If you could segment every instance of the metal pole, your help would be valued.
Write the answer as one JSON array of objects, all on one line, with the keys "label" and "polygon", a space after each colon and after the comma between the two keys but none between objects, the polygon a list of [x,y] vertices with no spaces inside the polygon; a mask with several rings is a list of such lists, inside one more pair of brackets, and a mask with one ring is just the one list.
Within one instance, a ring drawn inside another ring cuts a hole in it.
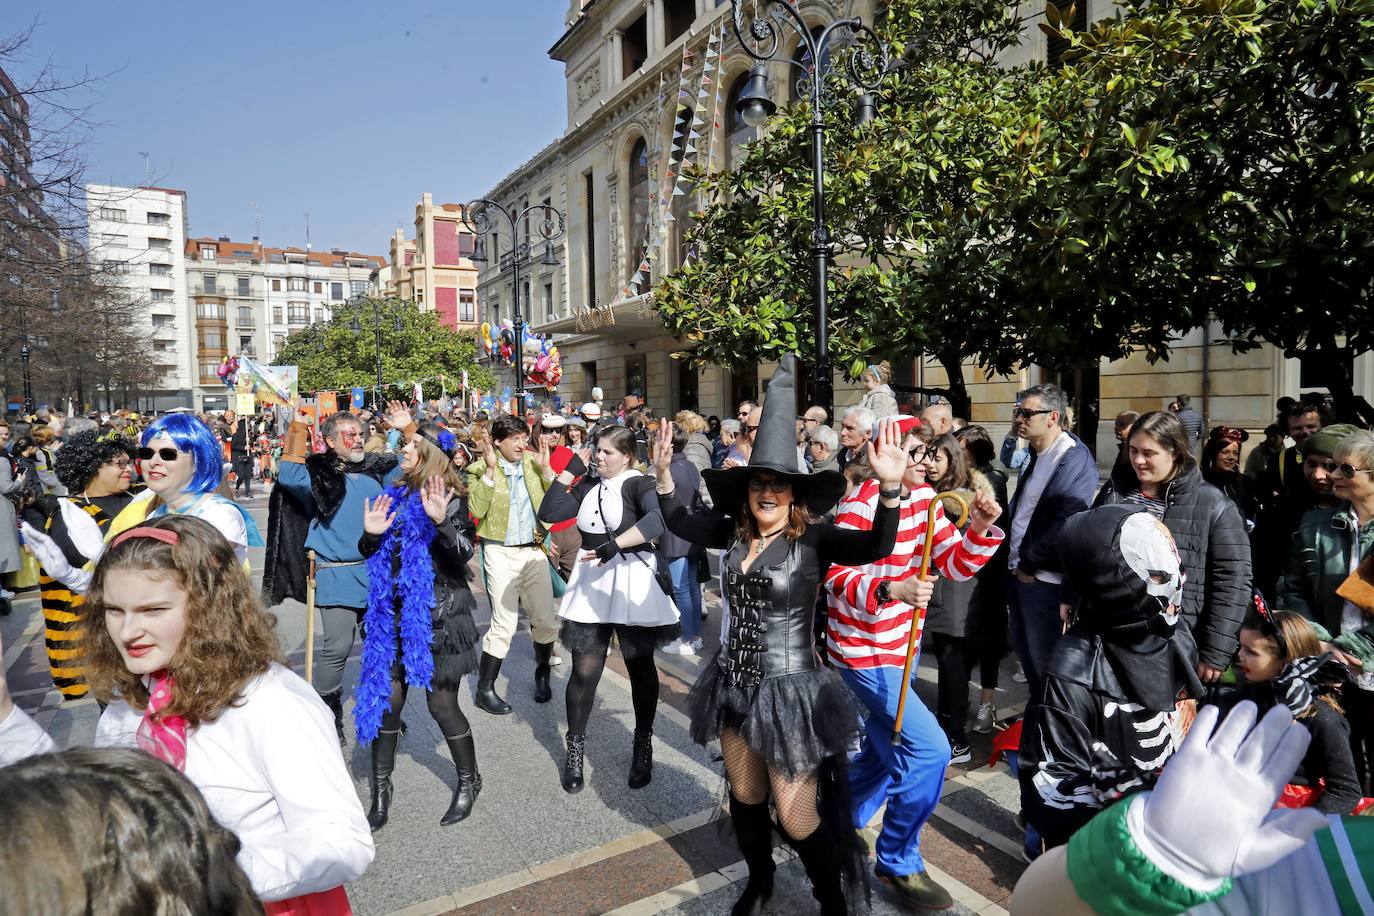
[{"label": "metal pole", "polygon": [[524,413],[523,341],[522,343],[523,323],[520,306],[520,244],[518,240],[518,229],[512,220],[513,300],[514,353],[513,360],[515,377],[514,396],[510,412],[513,416],[521,417]]},{"label": "metal pole", "polygon": [[383,374],[381,349],[382,345],[382,335],[380,302],[373,299],[376,348],[376,365],[377,389],[376,404],[380,407],[382,403]]},{"label": "metal pole", "polygon": [[812,147],[813,167],[813,234],[812,247],[814,262],[816,290],[816,355],[812,378],[813,403],[818,404],[825,410],[827,416],[833,416],[833,377],[828,346],[827,288],[828,232],[825,226],[824,195],[823,187],[824,165],[823,117],[821,107],[819,63],[819,50],[814,58],[818,72],[812,86],[813,98]]},{"label": "metal pole", "polygon": [[21,346],[20,350],[22,369],[23,399],[23,411],[26,416],[32,414],[34,405],[30,369],[30,361],[31,349],[28,341],[25,312],[21,298],[19,305],[19,311],[21,331]]}]

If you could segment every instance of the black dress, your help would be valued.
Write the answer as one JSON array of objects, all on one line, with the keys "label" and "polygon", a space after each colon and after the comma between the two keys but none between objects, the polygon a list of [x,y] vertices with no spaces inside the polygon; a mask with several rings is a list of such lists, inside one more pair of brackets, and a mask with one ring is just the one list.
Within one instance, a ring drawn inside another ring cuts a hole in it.
[{"label": "black dress", "polygon": [[707,663],[690,694],[691,736],[704,745],[727,729],[736,730],[751,750],[760,755],[770,768],[789,777],[813,774],[825,760],[842,756],[858,732],[864,707],[834,671],[822,666],[815,644],[813,624],[818,588],[831,564],[862,566],[892,553],[900,511],[880,504],[870,531],[840,529],[830,523],[812,523],[796,541],[779,536],[763,552],[745,572],[741,570],[749,545],[734,541],[735,521],[720,513],[691,514],[674,494],[659,497],[667,528],[680,537],[706,548],[729,548],[723,564],[722,588],[729,606],[728,635],[711,661]]},{"label": "black dress", "polygon": [[[470,574],[468,564],[473,554],[474,525],[469,514],[465,496],[450,501],[444,522],[436,526],[436,535],[429,548],[434,574],[434,606],[431,612],[432,627],[431,649],[435,661],[430,691],[459,689],[463,676],[476,670],[480,638],[473,617],[475,600],[468,584]],[[364,532],[359,541],[359,550],[363,557],[370,557],[379,547],[382,536]],[[392,671],[392,680],[404,680],[405,674],[400,655],[401,647],[398,639],[398,655]],[[401,567],[399,538],[392,559],[393,575],[399,575]],[[395,599],[396,614],[401,613],[399,590]]]}]

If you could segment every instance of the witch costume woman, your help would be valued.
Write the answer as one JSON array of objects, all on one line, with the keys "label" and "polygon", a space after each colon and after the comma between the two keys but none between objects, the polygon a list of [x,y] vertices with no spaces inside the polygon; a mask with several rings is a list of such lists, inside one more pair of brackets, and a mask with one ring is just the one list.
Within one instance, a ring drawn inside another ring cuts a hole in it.
[{"label": "witch costume woman", "polygon": [[451,804],[439,823],[449,825],[467,818],[482,787],[470,725],[457,701],[463,675],[476,670],[478,634],[472,617],[475,602],[468,584],[468,563],[472,555],[473,530],[462,480],[452,469],[450,458],[458,443],[450,432],[432,424],[422,424],[403,450],[401,480],[368,505],[358,549],[366,561],[370,584],[354,716],[359,743],[371,743],[370,808],[367,821],[374,832],[386,824],[393,795],[392,775],[398,742],[403,730],[401,715],[410,686],[425,689],[429,711],[441,730],[454,761],[458,779]]},{"label": "witch costume woman", "polygon": [[691,735],[698,744],[720,739],[730,790],[730,816],[750,875],[733,913],[759,913],[772,894],[774,865],[771,854],[770,790],[783,835],[798,852],[824,914],[847,913],[849,895],[860,886],[865,851],[852,828],[845,752],[858,731],[862,705],[833,671],[822,666],[816,650],[813,625],[818,589],[830,564],[857,565],[873,562],[892,552],[899,519],[900,480],[907,464],[894,431],[886,428],[869,457],[882,483],[882,496],[871,530],[850,530],[810,520],[824,515],[842,496],[845,478],[832,470],[809,475],[797,465],[794,420],[795,357],[788,356],[770,381],[755,449],[747,466],[702,472],[717,512],[692,513],[675,492],[667,469],[671,454],[671,424],[663,424],[655,452],[659,501],[669,531],[704,548],[725,548],[721,586],[729,607],[728,631],[716,656],[706,665],[690,695]]},{"label": "witch costume woman", "polygon": [[560,606],[560,639],[573,658],[566,696],[568,724],[567,753],[561,781],[565,792],[578,793],[584,785],[583,762],[586,727],[613,633],[617,639],[630,683],[635,722],[628,787],[639,790],[652,780],[652,734],[660,689],[654,651],[680,637],[679,612],[659,580],[662,563],[651,542],[664,532],[653,480],[634,469],[637,442],[630,429],[616,428],[603,431],[596,441],[599,475],[581,477],[583,462],[577,457],[546,492],[538,515],[547,525],[575,517],[584,551],[574,567]]}]

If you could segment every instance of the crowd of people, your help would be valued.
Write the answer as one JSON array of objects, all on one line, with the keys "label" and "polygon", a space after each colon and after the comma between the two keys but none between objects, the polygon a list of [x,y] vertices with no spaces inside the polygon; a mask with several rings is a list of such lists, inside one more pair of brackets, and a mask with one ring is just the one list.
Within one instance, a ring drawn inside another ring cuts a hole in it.
[{"label": "crowd of people", "polygon": [[[108,800],[112,828],[135,832],[149,792],[171,807],[143,826],[149,836],[198,838],[165,873],[220,868],[219,885],[156,888],[145,862],[89,851],[129,895],[175,895],[190,912],[349,912],[345,885],[367,870],[392,809],[408,691],[420,688],[454,762],[453,794],[438,823],[455,826],[473,813],[484,784],[462,679],[473,674],[472,705],[484,715],[510,715],[509,690],[526,688],[537,705],[553,700],[552,667],[567,663],[560,785],[569,794],[583,790],[589,719],[612,643],[625,661],[634,716],[628,788],[651,792],[660,655],[704,654],[705,584],[718,591],[721,637],[688,696],[691,739],[722,750],[732,830],[749,875],[733,913],[762,913],[773,892],[775,833],[796,850],[823,914],[863,906],[869,851],[857,833],[883,808],[872,869],[908,905],[934,910],[954,905],[921,857],[921,831],[939,803],[948,765],[972,760],[971,734],[995,734],[1020,782],[1027,878],[1015,911],[1176,911],[1222,899],[1234,878],[1276,867],[1282,856],[1180,865],[1167,851],[1189,846],[1177,799],[1188,792],[1227,796],[1216,775],[1261,767],[1236,747],[1267,748],[1265,779],[1280,805],[1306,814],[1300,839],[1369,805],[1374,729],[1374,432],[1331,422],[1323,401],[1283,399],[1264,439],[1243,458],[1246,429],[1206,426],[1184,395],[1164,409],[1115,418],[1119,451],[1104,475],[1092,448],[1073,434],[1068,396],[1051,383],[1020,391],[1002,442],[946,404],[899,401],[885,363],[865,368],[863,400],[834,419],[816,404],[797,414],[795,359],[783,359],[760,402],[742,401],[734,417],[657,416],[638,392],[514,416],[433,403],[333,414],[314,425],[301,414],[38,417],[1,424],[0,573],[22,569],[21,543],[37,562],[51,679],[65,699],[93,695],[103,708],[92,751],[61,752],[0,686],[0,788],[5,823],[36,824],[35,791]],[[285,668],[269,608],[288,598],[311,602],[320,622],[312,683]],[[1161,903],[1158,887],[1117,889],[1084,838],[1127,846],[1142,863],[1190,889]],[[523,614],[529,622],[534,675],[524,688],[499,680]],[[1009,654],[1030,695],[1023,715],[999,717],[996,697]],[[342,755],[351,736],[370,751],[367,807],[358,799]],[[17,885],[31,902],[73,894],[54,870]],[[246,509],[255,482],[272,483],[265,540]],[[935,703],[916,692],[911,666],[923,653],[935,661]],[[247,549],[266,546],[260,597],[252,590]],[[483,633],[472,583],[479,575],[491,616]],[[18,854],[0,854],[0,874],[26,874]],[[357,678],[346,684],[347,660],[362,638]]]}]

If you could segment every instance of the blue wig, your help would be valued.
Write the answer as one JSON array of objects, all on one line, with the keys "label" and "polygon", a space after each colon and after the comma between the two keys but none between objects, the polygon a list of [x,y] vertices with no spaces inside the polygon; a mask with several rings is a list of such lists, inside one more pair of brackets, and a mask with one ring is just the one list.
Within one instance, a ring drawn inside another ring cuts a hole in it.
[{"label": "blue wig", "polygon": [[191,494],[200,494],[212,492],[220,486],[224,475],[224,461],[222,448],[214,433],[198,418],[188,414],[176,413],[162,416],[149,425],[141,437],[140,444],[146,448],[149,442],[160,435],[170,439],[181,452],[189,454],[194,462],[194,474],[184,491]]}]

